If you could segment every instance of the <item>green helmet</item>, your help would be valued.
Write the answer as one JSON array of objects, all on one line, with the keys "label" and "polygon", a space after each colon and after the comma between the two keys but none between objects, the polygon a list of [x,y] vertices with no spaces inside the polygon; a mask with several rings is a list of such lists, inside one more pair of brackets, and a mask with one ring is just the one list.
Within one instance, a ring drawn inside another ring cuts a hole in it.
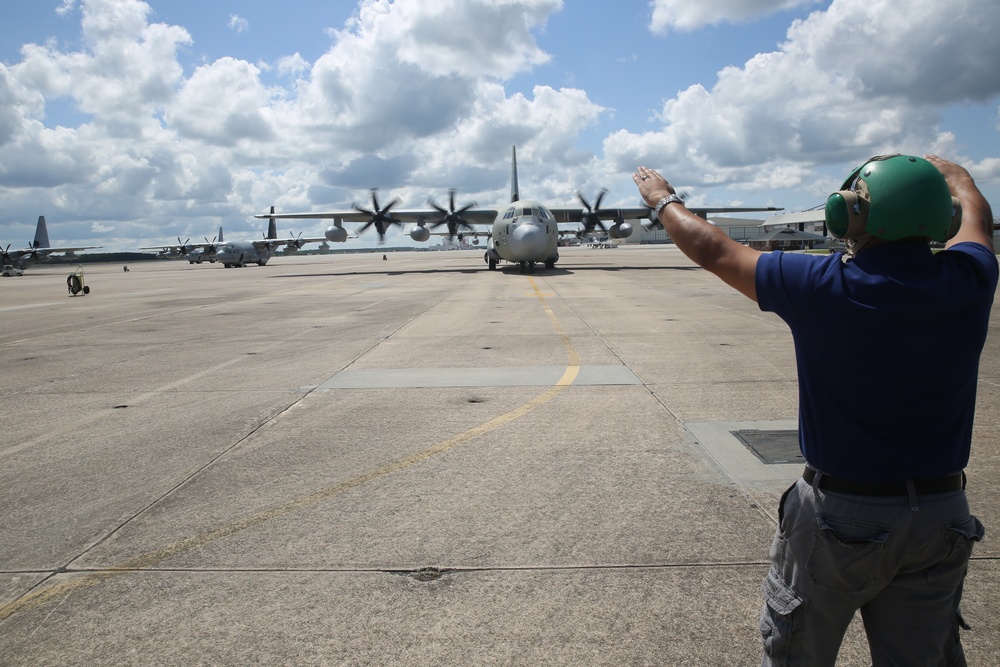
[{"label": "green helmet", "polygon": [[839,192],[830,195],[825,206],[825,218],[828,229],[833,236],[846,239],[857,238],[866,234],[891,241],[909,237],[926,237],[942,243],[954,236],[960,225],[960,211],[953,199],[944,177],[934,165],[919,157],[896,154],[873,157],[852,172]]}]

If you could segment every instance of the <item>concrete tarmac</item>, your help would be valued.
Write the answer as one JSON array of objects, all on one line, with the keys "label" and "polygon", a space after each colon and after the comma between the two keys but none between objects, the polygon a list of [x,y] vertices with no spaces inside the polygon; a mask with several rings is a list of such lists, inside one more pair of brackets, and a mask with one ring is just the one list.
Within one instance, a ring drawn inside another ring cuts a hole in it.
[{"label": "concrete tarmac", "polygon": [[[556,269],[523,276],[512,266],[490,273],[476,251],[276,257],[268,266],[234,269],[169,261],[84,267],[89,296],[68,297],[65,279],[73,266],[34,266],[23,277],[0,279],[0,665],[758,665],[760,656],[757,622],[779,496],[803,469],[780,437],[796,430],[797,387],[790,334],[785,325],[669,247],[627,247],[614,250],[566,249]],[[989,536],[975,547],[962,610],[973,630],[962,635],[970,665],[1000,665],[1000,540],[1000,498],[994,488],[1000,472],[1000,310],[996,308],[980,371],[979,403],[967,493]],[[869,665],[863,632],[856,618],[837,664]],[[831,349],[831,363],[850,363]]]}]

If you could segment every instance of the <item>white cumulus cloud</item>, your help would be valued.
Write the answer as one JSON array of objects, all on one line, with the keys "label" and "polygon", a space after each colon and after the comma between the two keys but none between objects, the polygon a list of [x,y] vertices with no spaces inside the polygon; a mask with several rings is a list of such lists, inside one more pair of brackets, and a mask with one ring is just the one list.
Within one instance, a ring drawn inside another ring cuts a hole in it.
[{"label": "white cumulus cloud", "polygon": [[669,29],[692,30],[708,25],[723,23],[736,23],[753,20],[774,12],[805,5],[815,4],[819,0],[700,0],[696,2],[689,0],[651,0],[652,12],[651,29],[659,34]]}]

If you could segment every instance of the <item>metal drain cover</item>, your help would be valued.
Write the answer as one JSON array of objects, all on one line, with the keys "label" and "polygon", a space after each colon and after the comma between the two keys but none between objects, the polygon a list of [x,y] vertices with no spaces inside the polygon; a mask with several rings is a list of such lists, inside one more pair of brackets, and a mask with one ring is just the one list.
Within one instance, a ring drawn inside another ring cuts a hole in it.
[{"label": "metal drain cover", "polygon": [[800,451],[797,430],[767,430],[745,429],[743,430],[729,431],[734,436],[763,463],[769,465],[773,464],[806,463]]}]

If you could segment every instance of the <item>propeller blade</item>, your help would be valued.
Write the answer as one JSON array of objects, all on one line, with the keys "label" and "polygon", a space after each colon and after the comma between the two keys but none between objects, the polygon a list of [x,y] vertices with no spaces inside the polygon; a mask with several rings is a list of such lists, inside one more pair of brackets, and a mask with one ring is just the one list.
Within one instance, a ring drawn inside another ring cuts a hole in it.
[{"label": "propeller blade", "polygon": [[603,188],[599,193],[595,201],[595,205],[592,207],[580,191],[576,194],[585,208],[585,212],[582,216],[582,222],[584,225],[584,230],[576,236],[581,237],[592,232],[598,227],[606,233],[607,229],[600,217],[600,207],[607,190]]},{"label": "propeller blade", "polygon": [[391,217],[390,212],[392,207],[399,203],[399,199],[395,198],[383,207],[379,205],[376,189],[371,189],[372,197],[373,210],[366,209],[355,203],[352,206],[355,211],[362,213],[370,217],[370,220],[360,227],[359,232],[363,232],[373,225],[383,241],[385,233],[389,226],[403,224],[398,220]]},{"label": "propeller blade", "polygon": [[476,206],[474,202],[468,204],[456,210],[455,201],[456,189],[449,189],[449,207],[447,210],[438,205],[432,199],[428,200],[428,204],[442,215],[440,219],[430,222],[430,225],[433,229],[442,225],[447,225],[449,233],[449,239],[453,241],[456,236],[460,236],[459,229],[467,229],[473,232],[474,228],[461,216],[466,211]]}]

